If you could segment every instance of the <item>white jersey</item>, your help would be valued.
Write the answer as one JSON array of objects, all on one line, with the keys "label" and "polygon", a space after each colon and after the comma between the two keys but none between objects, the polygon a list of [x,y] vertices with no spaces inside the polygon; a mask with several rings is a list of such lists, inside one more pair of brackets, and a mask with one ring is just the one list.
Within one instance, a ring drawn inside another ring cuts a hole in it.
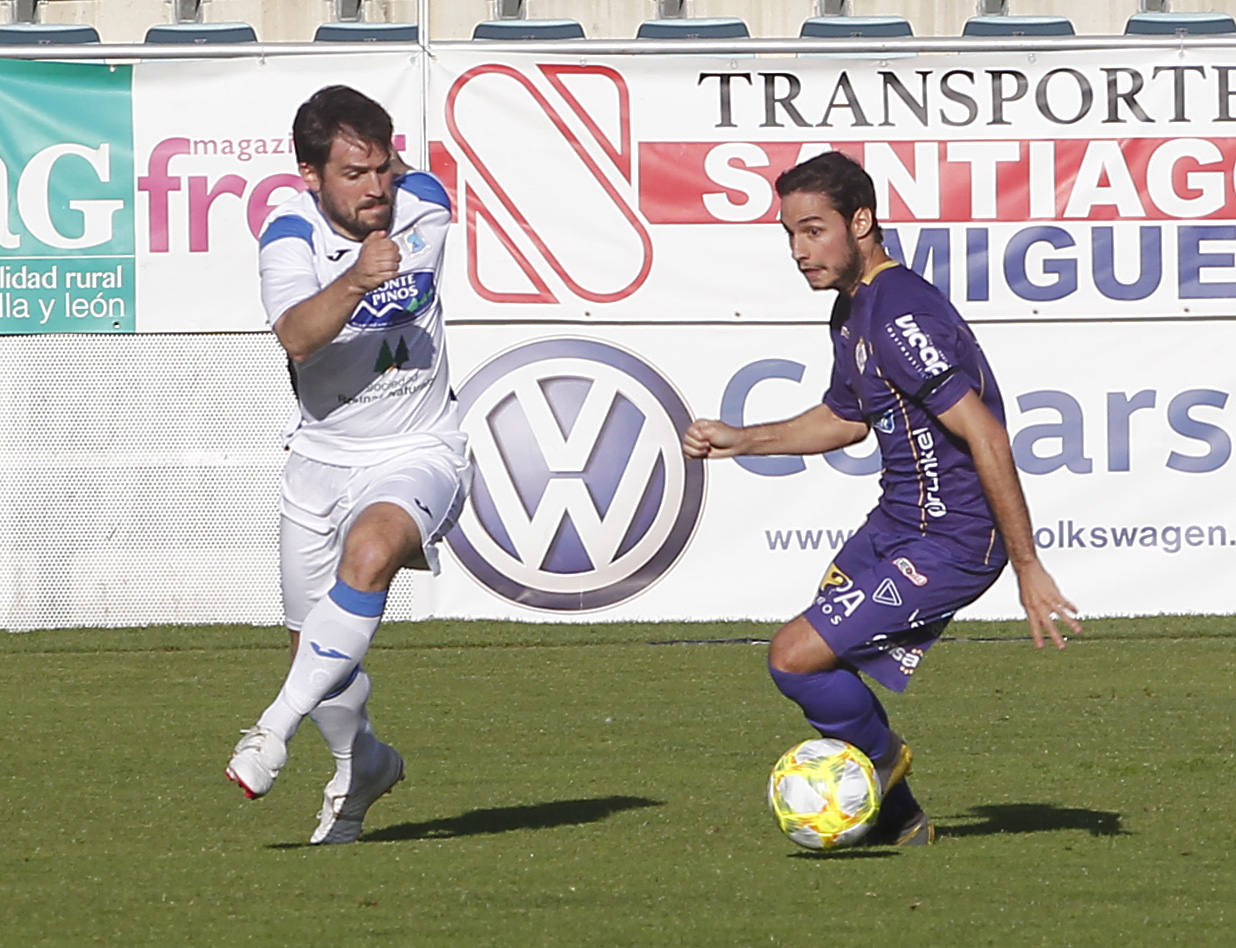
[{"label": "white jersey", "polygon": [[[449,382],[442,313],[438,290],[447,228],[450,221],[449,199],[437,177],[417,170],[396,179],[393,212],[388,234],[402,253],[399,275],[366,295],[333,341],[293,368],[300,413],[287,442],[293,452],[325,463],[347,466],[373,465],[410,449],[444,445],[462,454],[464,443]],[[362,243],[339,234],[331,227],[311,192],[302,192],[277,207],[261,234],[259,255],[262,299],[271,326],[293,306],[317,294],[354,264]]]}]

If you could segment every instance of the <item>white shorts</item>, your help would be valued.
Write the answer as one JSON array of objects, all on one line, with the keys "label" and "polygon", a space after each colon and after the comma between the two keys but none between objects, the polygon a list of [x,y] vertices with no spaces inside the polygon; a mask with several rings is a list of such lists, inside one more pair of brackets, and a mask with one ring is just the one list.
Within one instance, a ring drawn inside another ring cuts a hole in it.
[{"label": "white shorts", "polygon": [[351,468],[322,463],[293,453],[284,468],[281,491],[280,558],[285,621],[289,629],[299,630],[310,608],[332,588],[349,528],[365,508],[380,502],[394,503],[409,514],[419,528],[426,565],[435,575],[439,572],[437,543],[454,525],[463,507],[472,473],[466,459],[444,447],[440,450],[419,450],[376,465]]}]

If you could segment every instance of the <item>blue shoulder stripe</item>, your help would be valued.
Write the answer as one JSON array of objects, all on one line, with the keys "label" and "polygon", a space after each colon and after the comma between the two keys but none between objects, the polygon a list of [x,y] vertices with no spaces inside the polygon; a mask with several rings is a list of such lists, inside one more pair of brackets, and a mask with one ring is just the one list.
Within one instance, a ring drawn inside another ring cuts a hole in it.
[{"label": "blue shoulder stripe", "polygon": [[313,249],[314,245],[312,225],[304,218],[294,215],[284,215],[273,220],[260,237],[259,244],[260,248],[264,248],[269,244],[282,238],[293,237],[303,239]]},{"label": "blue shoulder stripe", "polygon": [[445,189],[437,177],[431,174],[421,171],[413,171],[404,175],[398,182],[397,187],[414,195],[428,202],[437,204],[450,211],[450,201]]}]

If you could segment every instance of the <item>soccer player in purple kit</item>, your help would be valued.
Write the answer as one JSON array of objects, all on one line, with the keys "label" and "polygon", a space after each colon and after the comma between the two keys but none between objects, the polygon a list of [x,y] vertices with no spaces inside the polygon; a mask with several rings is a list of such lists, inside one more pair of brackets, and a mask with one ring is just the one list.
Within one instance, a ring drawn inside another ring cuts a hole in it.
[{"label": "soccer player in purple kit", "polygon": [[1062,595],[1036,555],[1028,512],[1011,453],[1000,394],[990,367],[971,330],[941,292],[885,253],[872,182],[860,165],[838,152],[827,152],[784,172],[775,182],[793,258],[813,290],[838,290],[830,321],[834,368],[823,403],[785,421],[736,428],[717,420],[696,420],[684,434],[683,451],[690,458],[721,458],[757,454],[818,454],[859,442],[875,429],[884,464],[879,503],[830,564],[812,604],[773,636],[767,661],[774,682],[821,734],[855,744],[873,760],[884,792],[879,818],[867,842],[922,846],[934,840],[934,827],[909,789],[910,747],[889,725],[885,709],[858,673],[900,692],[956,611],[980,597],[1011,560],[1035,647],[1066,645],[1056,620],[1080,634],[1076,607]]}]

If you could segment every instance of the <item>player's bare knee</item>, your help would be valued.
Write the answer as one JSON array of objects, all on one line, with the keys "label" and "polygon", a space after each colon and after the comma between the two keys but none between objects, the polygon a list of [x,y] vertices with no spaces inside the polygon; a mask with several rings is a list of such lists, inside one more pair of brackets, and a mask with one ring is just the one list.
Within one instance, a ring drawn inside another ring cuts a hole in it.
[{"label": "player's bare knee", "polygon": [[829,647],[806,620],[799,617],[782,627],[774,636],[770,644],[768,662],[771,667],[779,671],[804,674],[835,667],[836,658]]},{"label": "player's bare knee", "polygon": [[387,588],[402,563],[402,558],[389,542],[377,537],[363,537],[353,542],[350,537],[338,573],[341,580],[356,589],[366,592],[378,591]]}]

